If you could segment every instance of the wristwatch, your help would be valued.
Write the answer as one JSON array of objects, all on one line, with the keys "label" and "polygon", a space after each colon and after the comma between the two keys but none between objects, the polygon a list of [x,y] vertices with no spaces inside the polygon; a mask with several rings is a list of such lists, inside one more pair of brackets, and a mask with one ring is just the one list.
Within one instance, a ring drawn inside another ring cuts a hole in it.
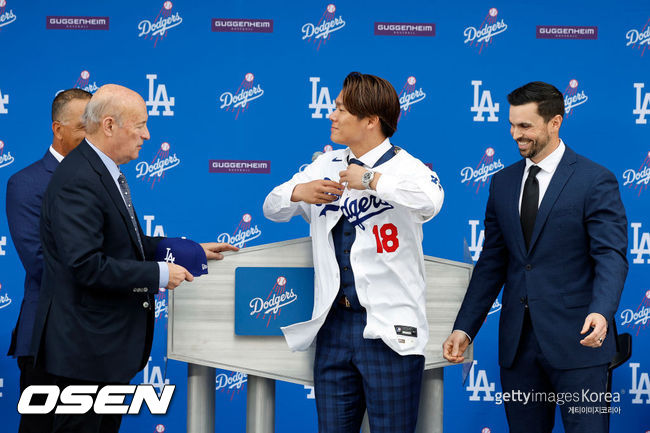
[{"label": "wristwatch", "polygon": [[371,170],[367,170],[362,176],[361,181],[365,189],[371,189],[370,184],[374,178],[375,172]]}]

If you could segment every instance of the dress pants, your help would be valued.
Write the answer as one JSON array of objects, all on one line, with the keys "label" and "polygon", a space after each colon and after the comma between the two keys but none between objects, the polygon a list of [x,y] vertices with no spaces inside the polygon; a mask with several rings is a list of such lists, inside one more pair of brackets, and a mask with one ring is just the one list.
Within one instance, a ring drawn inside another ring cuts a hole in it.
[{"label": "dress pants", "polygon": [[[582,368],[561,370],[553,368],[542,353],[535,335],[528,310],[525,315],[519,347],[513,365],[509,368],[501,368],[501,380],[503,392],[519,397],[518,401],[504,402],[510,433],[550,433],[554,425],[556,404],[560,406],[565,433],[608,433],[608,404],[604,398],[594,397],[606,392],[607,374],[608,364]],[[528,402],[523,401],[525,392],[529,397]],[[557,330],[562,333],[568,330]]]},{"label": "dress pants", "polygon": [[[55,414],[54,418],[53,433],[118,433],[121,423],[122,415],[118,414],[96,414],[92,408],[85,414]],[[99,385],[99,389],[108,384],[67,378],[64,377],[54,376],[54,382],[61,390],[70,385]]]},{"label": "dress pants", "polygon": [[[20,390],[21,394],[28,386],[35,385],[52,385],[54,382],[53,377],[40,367],[34,367],[34,357],[30,356],[21,356],[16,359],[20,370]],[[46,433],[52,430],[54,415],[50,414],[41,414],[21,415],[18,433]],[[46,396],[36,394],[33,398],[33,405],[41,405],[45,404]]]},{"label": "dress pants", "polygon": [[335,303],[317,337],[314,370],[314,384],[318,417],[319,433],[358,433],[367,408],[371,433],[414,433],[416,425],[425,356],[417,355],[401,356],[388,347],[381,339],[363,339],[363,330],[366,324],[366,310],[356,311]]}]

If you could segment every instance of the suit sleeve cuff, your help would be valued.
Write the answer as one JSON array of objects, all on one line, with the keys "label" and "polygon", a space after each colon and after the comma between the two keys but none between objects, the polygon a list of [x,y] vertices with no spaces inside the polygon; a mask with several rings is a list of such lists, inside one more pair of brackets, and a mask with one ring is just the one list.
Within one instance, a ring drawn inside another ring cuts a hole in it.
[{"label": "suit sleeve cuff", "polygon": [[464,331],[459,329],[455,329],[454,331],[459,331],[463,333],[468,337],[470,345],[472,343],[472,339],[469,334]]},{"label": "suit sleeve cuff", "polygon": [[159,288],[164,288],[168,285],[169,281],[169,270],[168,266],[166,262],[158,262],[159,270],[160,270],[159,277]]}]

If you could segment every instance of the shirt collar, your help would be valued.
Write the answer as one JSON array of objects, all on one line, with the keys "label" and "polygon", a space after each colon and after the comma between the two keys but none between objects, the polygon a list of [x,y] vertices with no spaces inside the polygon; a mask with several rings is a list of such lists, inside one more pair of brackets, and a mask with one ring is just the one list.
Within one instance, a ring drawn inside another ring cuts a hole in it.
[{"label": "shirt collar", "polygon": [[526,157],[526,173],[532,165],[536,165],[540,167],[543,171],[550,173],[554,173],[562,158],[566,147],[562,140],[560,138],[560,143],[556,149],[550,154],[540,162],[536,164],[530,159]]},{"label": "shirt collar", "polygon": [[50,153],[52,154],[59,163],[64,159],[64,156],[62,155],[54,149],[52,145],[49,148]]},{"label": "shirt collar", "polygon": [[389,138],[386,138],[384,141],[374,148],[367,152],[361,157],[357,158],[348,147],[348,150],[350,157],[355,158],[362,162],[366,166],[372,168],[383,155],[391,148],[391,144]]},{"label": "shirt collar", "polygon": [[121,173],[120,169],[114,161],[108,156],[95,146],[86,138],[86,141],[89,145],[98,155],[110,173],[112,178],[116,181]]}]

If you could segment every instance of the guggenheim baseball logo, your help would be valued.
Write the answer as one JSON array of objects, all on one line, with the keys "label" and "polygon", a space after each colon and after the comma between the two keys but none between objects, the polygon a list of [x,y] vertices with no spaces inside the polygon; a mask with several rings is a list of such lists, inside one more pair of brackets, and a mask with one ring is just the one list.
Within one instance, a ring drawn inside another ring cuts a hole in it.
[{"label": "guggenheim baseball logo", "polygon": [[178,26],[183,22],[183,19],[178,12],[174,13],[172,10],[174,4],[170,1],[165,1],[162,6],[157,15],[153,20],[149,20],[145,19],[139,22],[138,27],[139,32],[138,37],[153,40],[154,42],[154,47],[156,47],[158,41],[166,37],[169,30]]},{"label": "guggenheim baseball logo", "polygon": [[273,20],[267,19],[256,19],[234,18],[212,18],[212,32],[233,32],[256,33],[273,33]]},{"label": "guggenheim baseball logo", "polygon": [[641,29],[631,29],[627,31],[626,36],[627,42],[626,46],[634,48],[641,51],[641,57],[650,43],[650,17]]},{"label": "guggenheim baseball logo", "polygon": [[[139,414],[143,404],[147,406],[152,415],[166,414],[175,390],[175,385],[165,385],[159,397],[153,385],[108,385],[101,388],[97,385],[70,385],[61,390],[59,386],[53,385],[33,385],[26,388],[21,395],[18,405],[18,412],[23,415],[52,413],[61,414],[85,414],[92,410],[95,414]],[[46,401],[41,404],[33,403],[34,395],[42,395],[46,397]],[[132,396],[130,403],[125,403],[127,396]]]},{"label": "guggenheim baseball logo", "polygon": [[242,249],[246,243],[261,236],[262,232],[257,225],[251,225],[252,217],[250,214],[246,213],[242,217],[236,229],[232,235],[228,233],[221,233],[217,238],[217,242],[230,244]]},{"label": "guggenheim baseball logo", "polygon": [[7,166],[11,164],[15,161],[15,159],[8,150],[5,153],[5,144],[1,139],[0,142],[0,168],[6,167]]},{"label": "guggenheim baseball logo", "polygon": [[136,178],[139,178],[144,181],[151,182],[151,188],[153,189],[154,185],[165,177],[165,172],[179,165],[181,161],[177,156],[176,153],[170,154],[170,144],[167,142],[163,142],[152,159],[151,162],[143,161],[138,162],[135,168],[137,173]]},{"label": "guggenheim baseball logo", "polygon": [[550,26],[538,25],[536,28],[536,39],[597,39],[598,35],[598,26]]},{"label": "guggenheim baseball logo", "polygon": [[271,320],[276,318],[280,315],[283,308],[298,300],[298,296],[294,293],[293,289],[287,289],[287,279],[283,276],[279,276],[276,281],[273,287],[265,299],[258,297],[252,298],[249,304],[251,310],[250,315],[259,318],[266,319],[266,327],[268,328]]},{"label": "guggenheim baseball logo", "polygon": [[221,104],[219,108],[227,111],[231,111],[235,113],[235,119],[237,119],[240,113],[248,109],[250,102],[255,100],[263,96],[264,92],[260,84],[255,84],[254,80],[255,78],[253,73],[247,73],[237,89],[233,92],[226,91],[221,94],[219,98]]},{"label": "guggenheim baseball logo", "polygon": [[318,51],[321,45],[327,42],[330,38],[332,33],[340,30],[347,25],[342,15],[336,16],[336,7],[333,3],[327,5],[326,9],[316,24],[310,23],[305,23],[302,27],[302,39],[315,44]]},{"label": "guggenheim baseball logo", "polygon": [[17,18],[15,14],[12,9],[7,10],[7,0],[0,0],[0,31],[4,27],[16,21]]},{"label": "guggenheim baseball logo", "polygon": [[636,170],[631,168],[624,171],[622,177],[624,181],[622,186],[638,191],[638,196],[647,189],[650,182],[650,152],[648,152],[640,167]]},{"label": "guggenheim baseball logo", "polygon": [[79,16],[46,16],[46,29],[51,30],[51,29],[60,30],[109,30],[109,17]]},{"label": "guggenheim baseball logo", "polygon": [[500,159],[494,160],[495,150],[491,147],[487,147],[478,164],[474,167],[467,166],[461,169],[460,173],[461,177],[461,182],[473,188],[476,187],[475,192],[478,193],[481,188],[486,186],[492,176],[504,168],[504,165]]},{"label": "guggenheim baseball logo", "polygon": [[422,87],[417,88],[416,85],[417,79],[413,76],[407,77],[407,79],[402,89],[398,95],[401,109],[403,114],[410,112],[412,105],[420,102],[424,100],[427,96]]},{"label": "guggenheim baseball logo", "polygon": [[383,22],[374,22],[374,35],[393,36],[435,36],[435,23],[405,23]]},{"label": "guggenheim baseball logo", "polygon": [[464,43],[479,49],[479,54],[481,53],[483,48],[489,44],[492,43],[493,37],[505,32],[508,28],[508,26],[503,19],[497,20],[498,10],[495,8],[491,8],[478,27],[470,26],[464,29],[464,34],[465,38]]}]

